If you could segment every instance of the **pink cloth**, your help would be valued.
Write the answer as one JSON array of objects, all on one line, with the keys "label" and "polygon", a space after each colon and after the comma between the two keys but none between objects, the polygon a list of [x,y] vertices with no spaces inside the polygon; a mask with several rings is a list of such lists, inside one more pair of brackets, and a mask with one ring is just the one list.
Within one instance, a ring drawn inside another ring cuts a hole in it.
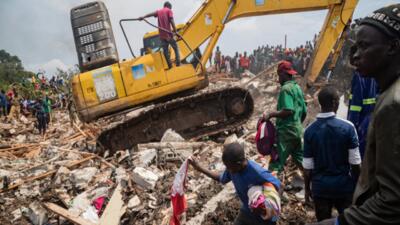
[{"label": "pink cloth", "polygon": [[100,213],[103,207],[105,201],[105,197],[100,197],[96,199],[95,199],[92,204],[93,204],[93,205],[96,209],[98,215]]},{"label": "pink cloth", "polygon": [[158,24],[159,27],[163,29],[159,29],[159,33],[160,39],[169,40],[174,36],[172,34],[165,31],[164,30],[171,32],[171,26],[170,19],[174,18],[173,17],[173,13],[172,10],[167,7],[162,8],[164,9],[157,10]]},{"label": "pink cloth", "polygon": [[261,207],[261,208],[265,207],[264,204],[265,200],[265,196],[264,195],[260,195],[257,200],[251,203],[250,206],[250,207],[254,209],[257,208]]}]

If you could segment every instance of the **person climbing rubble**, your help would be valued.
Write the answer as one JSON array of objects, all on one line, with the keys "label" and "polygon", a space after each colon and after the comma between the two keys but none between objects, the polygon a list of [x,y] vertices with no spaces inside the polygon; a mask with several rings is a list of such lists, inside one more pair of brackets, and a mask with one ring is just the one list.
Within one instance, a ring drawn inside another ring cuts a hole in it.
[{"label": "person climbing rubble", "polygon": [[367,137],[367,144],[360,175],[353,197],[353,205],[347,209],[336,218],[325,220],[314,224],[319,225],[377,225],[400,224],[400,153],[400,118],[399,114],[400,106],[400,4],[394,4],[377,10],[362,20],[356,34],[356,38],[351,57],[351,62],[363,76],[373,78],[377,81],[380,91],[370,122]]},{"label": "person climbing rubble", "polygon": [[273,207],[268,207],[263,210],[250,210],[253,201],[249,201],[248,192],[251,187],[263,185],[266,183],[271,183],[277,192],[280,188],[280,181],[276,178],[268,171],[255,162],[251,160],[246,159],[244,149],[242,145],[236,142],[224,146],[222,157],[222,160],[227,169],[221,174],[209,170],[205,168],[198,163],[197,159],[193,157],[189,158],[189,163],[197,170],[203,173],[209,177],[224,184],[232,181],[234,185],[236,192],[242,203],[242,205],[239,214],[234,223],[234,225],[262,225],[277,224],[271,220],[277,213]]},{"label": "person climbing rubble", "polygon": [[274,161],[270,164],[270,169],[274,171],[281,172],[289,155],[291,155],[293,160],[299,168],[302,168],[303,149],[302,144],[303,127],[301,123],[305,120],[307,111],[303,92],[300,87],[292,77],[298,73],[293,68],[291,63],[287,61],[282,61],[278,66],[279,82],[282,86],[279,94],[277,106],[277,111],[264,113],[264,119],[268,120],[271,118],[277,118],[276,122],[278,145],[278,159]]},{"label": "person climbing rubble", "polygon": [[[303,162],[305,186],[305,201],[310,202],[311,195],[315,205],[315,213],[318,221],[331,218],[332,208],[335,207],[339,213],[343,213],[343,210],[351,205],[351,200],[359,173],[360,169],[361,159],[359,149],[359,143],[355,126],[349,121],[338,118],[336,115],[339,105],[339,95],[336,89],[332,87],[326,87],[320,91],[318,98],[321,109],[321,113],[317,114],[317,119],[306,128],[304,135],[304,153]],[[312,183],[312,188],[309,184]]]}]

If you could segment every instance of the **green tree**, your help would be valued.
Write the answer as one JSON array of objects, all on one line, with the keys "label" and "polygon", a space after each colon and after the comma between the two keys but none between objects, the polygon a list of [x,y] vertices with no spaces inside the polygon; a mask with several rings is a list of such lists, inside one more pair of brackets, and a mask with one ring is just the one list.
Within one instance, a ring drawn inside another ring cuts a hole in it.
[{"label": "green tree", "polygon": [[33,73],[28,71],[25,71],[22,65],[22,63],[18,56],[13,56],[4,50],[0,50],[0,88],[5,89],[10,85],[13,84],[19,84],[23,85],[27,80],[25,79],[32,77]]}]

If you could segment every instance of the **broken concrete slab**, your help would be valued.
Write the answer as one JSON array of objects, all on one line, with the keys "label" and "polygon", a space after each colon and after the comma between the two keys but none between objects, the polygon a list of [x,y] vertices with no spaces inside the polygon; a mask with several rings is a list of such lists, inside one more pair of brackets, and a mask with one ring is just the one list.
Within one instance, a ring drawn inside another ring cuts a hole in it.
[{"label": "broken concrete slab", "polygon": [[95,167],[85,167],[87,168],[79,169],[78,169],[71,171],[72,179],[73,182],[76,187],[80,189],[83,189],[87,187],[94,176],[98,171],[99,170]]},{"label": "broken concrete slab", "polygon": [[129,180],[129,175],[125,169],[121,167],[118,167],[115,171],[116,176],[115,177],[115,178],[118,183],[122,181],[122,180],[127,181]]},{"label": "broken concrete slab", "polygon": [[12,221],[13,222],[19,220],[22,216],[22,212],[20,208],[17,209],[11,212],[12,216],[13,216]]},{"label": "broken concrete slab", "polygon": [[157,150],[155,149],[147,149],[143,151],[141,151],[138,153],[138,157],[139,157],[137,165],[143,167],[149,166],[155,159],[157,155]]},{"label": "broken concrete slab", "polygon": [[40,202],[32,202],[29,206],[29,208],[23,210],[22,213],[24,216],[28,218],[30,222],[34,225],[42,225],[47,224],[48,219],[47,212],[39,203]]},{"label": "broken concrete slab", "polygon": [[183,137],[173,130],[172,129],[168,129],[163,135],[162,139],[161,137],[161,142],[183,142],[186,140]]},{"label": "broken concrete slab", "polygon": [[98,224],[99,222],[99,217],[96,210],[93,206],[89,206],[86,210],[87,211],[83,212],[81,216],[82,218],[87,220],[95,224]]},{"label": "broken concrete slab", "polygon": [[133,170],[132,177],[133,181],[140,186],[145,189],[150,189],[154,188],[159,177],[159,176],[151,171],[145,169],[141,167],[137,167]]},{"label": "broken concrete slab", "polygon": [[133,211],[135,211],[135,208],[139,207],[141,204],[140,198],[136,195],[130,199],[128,203],[127,207]]},{"label": "broken concrete slab", "polygon": [[84,192],[78,195],[73,199],[69,208],[68,211],[74,215],[79,216],[84,212],[85,212],[87,208],[91,205],[91,202],[88,196],[88,192]]}]

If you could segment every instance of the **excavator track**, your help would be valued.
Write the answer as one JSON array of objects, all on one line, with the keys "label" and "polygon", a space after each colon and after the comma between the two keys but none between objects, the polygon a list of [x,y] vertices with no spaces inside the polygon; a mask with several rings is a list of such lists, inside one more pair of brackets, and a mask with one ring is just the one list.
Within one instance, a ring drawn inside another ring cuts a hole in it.
[{"label": "excavator track", "polygon": [[230,130],[236,128],[246,122],[252,115],[254,108],[253,98],[248,91],[239,87],[230,87],[196,94],[156,105],[150,109],[142,112],[137,116],[120,123],[109,129],[102,132],[97,139],[98,145],[102,148],[109,149],[111,154],[118,150],[130,149],[137,144],[158,141],[160,141],[165,131],[170,128],[174,130],[186,139],[198,138],[207,135],[211,135],[226,130]]}]

